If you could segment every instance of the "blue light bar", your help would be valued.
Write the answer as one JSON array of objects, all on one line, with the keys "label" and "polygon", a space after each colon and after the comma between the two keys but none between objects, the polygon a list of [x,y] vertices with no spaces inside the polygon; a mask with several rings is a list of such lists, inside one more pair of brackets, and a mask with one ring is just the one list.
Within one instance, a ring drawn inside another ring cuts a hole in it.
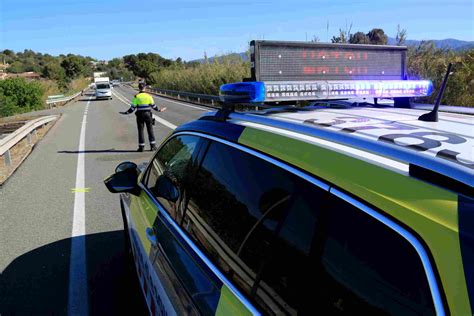
[{"label": "blue light bar", "polygon": [[223,102],[240,103],[257,103],[265,101],[265,86],[263,82],[242,82],[240,83],[235,83],[225,84],[220,87],[220,97]]},{"label": "blue light bar", "polygon": [[347,81],[330,80],[326,81],[297,81],[249,82],[235,83],[223,85],[220,90],[221,99],[226,102],[241,103],[270,102],[276,101],[309,100],[348,99],[353,98],[387,98],[410,97],[421,97],[430,95],[433,90],[433,86],[431,82],[426,80],[353,80]]}]

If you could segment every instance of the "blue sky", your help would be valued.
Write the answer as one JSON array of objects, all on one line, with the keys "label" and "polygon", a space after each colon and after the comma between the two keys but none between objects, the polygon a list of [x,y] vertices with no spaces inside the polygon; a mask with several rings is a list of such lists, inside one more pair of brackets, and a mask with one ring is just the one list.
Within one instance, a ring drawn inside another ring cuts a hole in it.
[{"label": "blue sky", "polygon": [[[8,48],[17,51],[29,49],[54,55],[72,53],[91,56],[100,59],[109,59],[137,52],[156,52],[167,58],[181,57],[186,60],[201,58],[206,51],[209,56],[231,52],[245,51],[251,39],[294,40],[303,40],[318,36],[322,42],[336,34],[339,28],[352,24],[352,31],[366,32],[375,27],[383,28],[389,36],[394,37],[398,23],[408,31],[408,39],[440,39],[451,38],[474,41],[474,6],[472,0],[437,0],[425,1],[405,0],[395,1],[371,0],[334,1],[318,0],[290,0],[284,1],[252,0],[228,1],[206,0],[142,1],[113,0],[0,0],[0,49]],[[325,29],[329,21],[329,32]]]}]

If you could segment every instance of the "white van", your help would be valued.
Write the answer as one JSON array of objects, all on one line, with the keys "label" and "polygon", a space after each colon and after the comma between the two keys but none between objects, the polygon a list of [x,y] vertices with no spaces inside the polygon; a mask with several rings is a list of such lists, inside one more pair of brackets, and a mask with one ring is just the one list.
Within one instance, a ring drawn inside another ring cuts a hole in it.
[{"label": "white van", "polygon": [[105,77],[101,78],[95,78],[95,82],[96,94],[95,92],[96,99],[112,99],[112,95],[110,82],[108,77]]}]

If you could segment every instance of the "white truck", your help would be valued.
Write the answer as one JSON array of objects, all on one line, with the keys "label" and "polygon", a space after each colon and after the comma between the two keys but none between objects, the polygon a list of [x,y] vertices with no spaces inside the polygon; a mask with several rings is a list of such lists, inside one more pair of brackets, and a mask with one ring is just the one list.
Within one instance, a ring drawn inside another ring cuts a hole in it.
[{"label": "white truck", "polygon": [[112,99],[112,93],[111,88],[110,81],[108,77],[96,77],[98,78],[94,78],[95,87],[96,91],[95,93],[96,99]]}]

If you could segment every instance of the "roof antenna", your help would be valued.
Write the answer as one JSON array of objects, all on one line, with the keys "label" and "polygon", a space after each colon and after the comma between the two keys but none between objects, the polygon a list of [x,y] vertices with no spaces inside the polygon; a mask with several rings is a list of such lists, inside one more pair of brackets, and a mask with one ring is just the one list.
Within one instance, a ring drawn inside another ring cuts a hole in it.
[{"label": "roof antenna", "polygon": [[418,120],[422,121],[433,122],[438,122],[438,112],[440,103],[447,83],[448,78],[451,73],[452,63],[449,63],[448,66],[447,71],[442,82],[434,107],[432,111],[424,114],[419,117]]}]

